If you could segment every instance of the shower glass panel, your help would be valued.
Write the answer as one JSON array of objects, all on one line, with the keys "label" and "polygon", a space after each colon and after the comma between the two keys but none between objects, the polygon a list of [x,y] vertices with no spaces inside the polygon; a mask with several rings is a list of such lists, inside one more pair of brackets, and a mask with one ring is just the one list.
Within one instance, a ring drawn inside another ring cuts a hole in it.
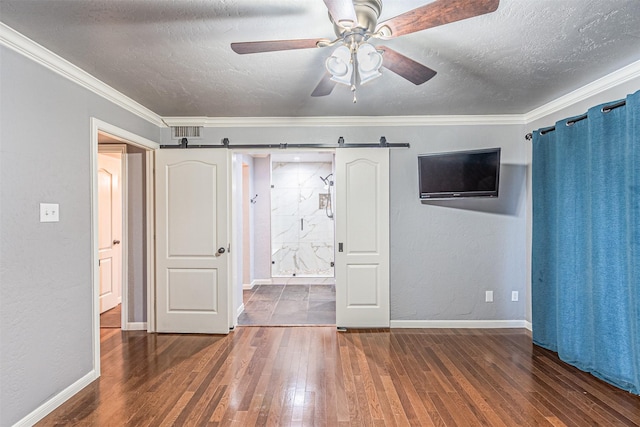
[{"label": "shower glass panel", "polygon": [[332,174],[332,162],[272,162],[271,214],[272,256],[272,277],[334,277],[334,269],[332,265],[334,256],[334,223],[331,212],[333,193],[332,178],[325,178]]}]

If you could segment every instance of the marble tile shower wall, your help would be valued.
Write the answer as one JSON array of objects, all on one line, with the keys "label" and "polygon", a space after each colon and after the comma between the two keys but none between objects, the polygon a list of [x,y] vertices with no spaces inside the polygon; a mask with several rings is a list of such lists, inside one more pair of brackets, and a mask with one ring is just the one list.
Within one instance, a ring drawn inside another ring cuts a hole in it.
[{"label": "marble tile shower wall", "polygon": [[[332,173],[332,164],[328,162],[273,162],[272,167],[271,214],[272,242],[272,277],[334,277],[334,269],[332,265],[334,255],[334,220],[328,217],[324,205],[329,191],[321,178]],[[331,190],[333,198],[334,186]]]}]

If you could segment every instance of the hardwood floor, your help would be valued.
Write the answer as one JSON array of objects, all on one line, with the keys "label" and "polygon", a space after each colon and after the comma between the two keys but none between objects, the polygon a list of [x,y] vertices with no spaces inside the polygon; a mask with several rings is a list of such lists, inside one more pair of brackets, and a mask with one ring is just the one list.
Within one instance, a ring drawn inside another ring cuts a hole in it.
[{"label": "hardwood floor", "polygon": [[407,329],[347,331],[341,334],[331,327],[240,327],[228,336],[149,334],[137,331],[125,332],[115,329],[101,329],[102,376],[39,423],[43,426],[73,425],[92,426],[202,426],[206,425],[271,426],[402,426],[406,425],[425,426],[640,426],[640,397],[617,389],[560,361],[555,354],[532,345],[530,335],[522,330],[491,329],[487,330]]},{"label": "hardwood floor", "polygon": [[100,315],[100,328],[121,328],[121,304],[118,304],[117,306],[101,314]]}]

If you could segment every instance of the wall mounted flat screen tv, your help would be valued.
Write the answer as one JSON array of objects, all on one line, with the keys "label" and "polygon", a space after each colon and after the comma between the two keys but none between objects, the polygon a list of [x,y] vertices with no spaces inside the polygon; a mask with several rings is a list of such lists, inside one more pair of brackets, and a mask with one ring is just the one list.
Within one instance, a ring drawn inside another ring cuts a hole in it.
[{"label": "wall mounted flat screen tv", "polygon": [[435,199],[449,199],[471,197],[498,197],[500,165],[500,148],[428,154],[418,156],[419,172],[419,189],[420,199],[428,200]]}]

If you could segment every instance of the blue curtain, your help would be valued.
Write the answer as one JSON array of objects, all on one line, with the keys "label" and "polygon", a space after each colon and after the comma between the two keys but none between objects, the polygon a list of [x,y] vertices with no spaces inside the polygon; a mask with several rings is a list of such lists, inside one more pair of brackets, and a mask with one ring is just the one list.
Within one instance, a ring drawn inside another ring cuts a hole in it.
[{"label": "blue curtain", "polygon": [[533,200],[532,271],[532,317],[534,343],[557,352],[561,359],[608,382],[636,394],[640,394],[640,91],[627,97],[625,105],[606,111],[615,102],[590,108],[586,116],[566,119],[556,123],[555,130],[534,132],[532,174]]}]

